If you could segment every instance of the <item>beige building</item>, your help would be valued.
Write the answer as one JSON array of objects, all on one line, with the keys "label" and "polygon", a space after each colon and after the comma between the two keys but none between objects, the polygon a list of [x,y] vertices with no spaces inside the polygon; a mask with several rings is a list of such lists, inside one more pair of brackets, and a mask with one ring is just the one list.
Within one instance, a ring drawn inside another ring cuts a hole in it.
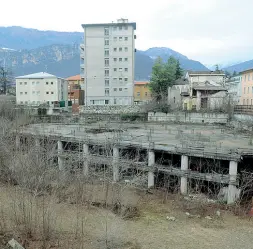
[{"label": "beige building", "polygon": [[135,36],[134,32],[136,28],[136,23],[130,22],[126,19],[119,19],[117,22],[96,24],[83,24],[82,26],[84,30],[84,42],[81,46],[81,76],[84,80],[85,84],[85,105],[128,105],[133,104],[134,74],[135,50]]},{"label": "beige building", "polygon": [[248,69],[250,70],[246,70],[242,72],[241,73],[241,89],[240,94],[241,92],[240,101],[240,105],[253,105],[253,69]]}]

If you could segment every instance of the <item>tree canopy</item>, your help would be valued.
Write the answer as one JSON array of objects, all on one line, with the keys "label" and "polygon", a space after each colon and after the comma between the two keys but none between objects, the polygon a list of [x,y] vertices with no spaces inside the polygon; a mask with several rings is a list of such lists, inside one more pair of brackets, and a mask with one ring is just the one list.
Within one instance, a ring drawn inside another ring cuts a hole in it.
[{"label": "tree canopy", "polygon": [[174,85],[175,81],[176,80],[182,77],[183,73],[183,70],[181,69],[179,61],[174,58],[175,57],[170,57],[166,63],[165,64],[159,56],[153,65],[151,78],[149,86],[152,93],[155,99],[159,101],[160,100],[164,97],[166,97],[168,93],[168,87]]}]

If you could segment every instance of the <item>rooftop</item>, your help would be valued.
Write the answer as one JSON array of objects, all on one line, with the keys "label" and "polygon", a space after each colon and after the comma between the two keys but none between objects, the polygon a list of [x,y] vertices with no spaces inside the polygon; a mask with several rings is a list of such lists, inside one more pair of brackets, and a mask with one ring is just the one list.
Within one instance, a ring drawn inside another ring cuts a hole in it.
[{"label": "rooftop", "polygon": [[138,85],[146,85],[150,83],[147,81],[143,82],[145,81],[135,81],[135,83],[133,84]]},{"label": "rooftop", "polygon": [[253,71],[253,68],[251,68],[240,72],[239,74],[243,74],[248,73]]},{"label": "rooftop", "polygon": [[81,80],[81,76],[80,75],[76,75],[74,76],[69,77],[65,80],[74,81]]},{"label": "rooftop", "polygon": [[93,27],[108,26],[131,26],[135,29],[133,30],[136,30],[136,23],[134,22],[123,22],[125,23],[117,22],[114,22],[110,23],[103,23],[87,24],[82,24],[82,26],[83,28],[88,27]]},{"label": "rooftop", "polygon": [[51,78],[60,78],[56,76],[45,72],[40,72],[38,73],[30,74],[22,76],[19,76],[15,78],[17,79],[36,79]]},{"label": "rooftop", "polygon": [[225,76],[225,73],[222,71],[188,71],[188,74],[191,75],[220,75]]}]

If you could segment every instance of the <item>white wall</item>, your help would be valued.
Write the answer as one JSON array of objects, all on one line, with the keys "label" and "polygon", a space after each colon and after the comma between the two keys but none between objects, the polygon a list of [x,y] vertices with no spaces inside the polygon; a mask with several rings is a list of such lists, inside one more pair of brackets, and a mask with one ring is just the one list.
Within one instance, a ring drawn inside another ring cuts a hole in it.
[{"label": "white wall", "polygon": [[67,101],[68,97],[67,83],[65,80],[54,77],[55,78],[35,79],[16,79],[16,100],[17,104],[39,105],[43,103],[63,100]]}]

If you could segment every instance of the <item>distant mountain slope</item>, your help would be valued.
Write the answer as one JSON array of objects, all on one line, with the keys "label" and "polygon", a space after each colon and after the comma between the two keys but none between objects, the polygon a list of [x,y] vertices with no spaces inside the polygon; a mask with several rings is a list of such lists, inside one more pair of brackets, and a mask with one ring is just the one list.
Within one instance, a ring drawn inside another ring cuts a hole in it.
[{"label": "distant mountain slope", "polygon": [[157,57],[161,57],[164,61],[167,61],[171,55],[172,56],[177,59],[178,59],[180,63],[182,68],[186,70],[190,70],[203,71],[210,70],[202,64],[200,62],[189,59],[184,55],[183,55],[180,53],[169,48],[161,47],[154,47],[142,52],[146,55],[155,60]]},{"label": "distant mountain slope", "polygon": [[79,32],[69,32],[47,31],[43,31],[35,29],[31,29],[15,26],[10,27],[0,27],[0,48],[7,48],[19,50],[24,49],[32,49],[50,45],[55,44],[80,44],[82,40],[83,33]]},{"label": "distant mountain slope", "polygon": [[250,69],[252,69],[253,67],[253,60],[249,60],[249,61],[244,62],[230,66],[223,69],[224,70],[229,71],[227,72],[233,73],[235,71],[238,73],[245,70]]},{"label": "distant mountain slope", "polygon": [[[40,71],[46,71],[61,77],[66,77],[80,73],[80,56],[79,45],[82,40],[83,33],[79,32],[68,32],[46,31],[42,31],[34,29],[28,29],[20,27],[0,27],[0,63],[4,61],[6,65],[12,69],[15,76],[33,73]],[[171,56],[173,56],[179,60],[183,69],[188,70],[207,70],[207,68],[199,62],[188,59],[187,57],[169,48],[160,48],[156,47],[143,51],[137,50],[135,61],[135,80],[147,80],[150,78],[154,61],[158,56],[162,57],[165,61]]]}]

